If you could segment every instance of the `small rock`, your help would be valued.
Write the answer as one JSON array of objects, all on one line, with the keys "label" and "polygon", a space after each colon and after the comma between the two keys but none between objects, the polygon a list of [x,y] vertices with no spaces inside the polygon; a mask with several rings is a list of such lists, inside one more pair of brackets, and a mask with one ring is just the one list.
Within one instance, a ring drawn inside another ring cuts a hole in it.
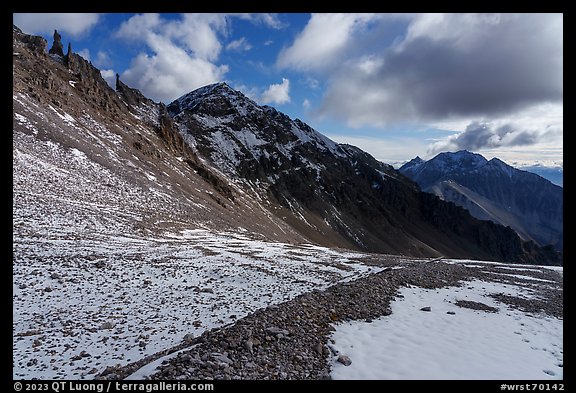
[{"label": "small rock", "polygon": [[282,329],[275,327],[269,327],[264,330],[268,333],[270,333],[275,335],[282,334],[285,336],[287,336],[290,334],[288,330]]},{"label": "small rock", "polygon": [[246,349],[248,349],[252,354],[253,350],[254,342],[250,339],[244,343]]},{"label": "small rock", "polygon": [[340,355],[337,360],[337,361],[345,366],[348,366],[352,364],[351,359],[347,356],[343,355]]},{"label": "small rock", "polygon": [[339,354],[339,352],[332,344],[328,344],[329,351],[335,356]]},{"label": "small rock", "polygon": [[454,315],[457,314],[453,311],[448,311],[447,314],[452,315]]},{"label": "small rock", "polygon": [[431,311],[431,307],[429,306],[427,306],[422,308],[419,310],[429,312]]},{"label": "small rock", "polygon": [[37,359],[33,359],[27,362],[27,364],[28,367],[35,365],[39,364],[38,363],[38,360]]},{"label": "small rock", "polygon": [[106,267],[106,263],[103,261],[98,261],[93,265],[97,268],[104,268]]},{"label": "small rock", "polygon": [[217,361],[218,362],[223,363],[227,365],[229,365],[233,363],[234,362],[225,355],[215,352],[211,354],[213,359]]},{"label": "small rock", "polygon": [[189,343],[193,341],[194,337],[195,336],[191,333],[186,334],[183,338],[183,341],[187,343]]},{"label": "small rock", "polygon": [[116,367],[112,366],[107,366],[105,370],[101,373],[101,376],[105,376],[114,373],[116,371]]},{"label": "small rock", "polygon": [[108,321],[106,322],[105,322],[98,328],[101,330],[113,329],[114,328],[114,324],[112,322]]},{"label": "small rock", "polygon": [[323,355],[323,347],[322,343],[318,342],[315,348],[316,352],[320,355]]},{"label": "small rock", "polygon": [[54,274],[53,272],[50,276],[51,279],[59,279],[61,278],[60,275],[54,272]]}]

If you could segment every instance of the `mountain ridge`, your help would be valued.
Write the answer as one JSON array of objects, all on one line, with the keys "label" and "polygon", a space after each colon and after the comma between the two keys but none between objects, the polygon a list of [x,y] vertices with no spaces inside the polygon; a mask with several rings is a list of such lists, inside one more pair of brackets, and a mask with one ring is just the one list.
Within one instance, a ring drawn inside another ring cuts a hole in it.
[{"label": "mountain ridge", "polygon": [[478,154],[464,151],[454,153],[444,152],[427,161],[412,160],[400,167],[399,171],[414,180],[424,191],[431,192],[446,200],[451,201],[466,208],[477,218],[511,226],[524,239],[532,240],[541,245],[551,244],[561,251],[563,247],[563,189],[536,174],[514,168],[496,157],[488,160]]},{"label": "mountain ridge", "polygon": [[[274,239],[306,240],[329,246],[416,256],[445,256],[546,264],[559,262],[559,256],[522,241],[510,229],[473,219],[462,209],[420,192],[415,184],[389,166],[378,161],[358,148],[336,144],[298,119],[293,120],[272,107],[260,106],[224,83],[209,85],[184,95],[168,105],[157,104],[117,80],[117,91],[109,88],[97,69],[73,52],[68,63],[45,54],[45,47],[38,49],[36,40],[14,29],[14,132],[18,137],[13,148],[22,157],[34,149],[19,133],[36,136],[33,127],[42,126],[41,137],[57,144],[59,149],[74,148],[121,180],[126,188],[137,184],[144,199],[130,208],[149,212],[135,214],[139,219],[128,223],[139,230],[155,231],[159,221],[168,226],[213,225],[216,219],[224,225],[247,228],[256,235]],[[98,132],[93,134],[87,116],[97,120]],[[186,217],[204,217],[200,221]],[[33,114],[34,105],[41,111]],[[170,209],[178,205],[178,213]],[[18,196],[26,189],[17,189]]]}]

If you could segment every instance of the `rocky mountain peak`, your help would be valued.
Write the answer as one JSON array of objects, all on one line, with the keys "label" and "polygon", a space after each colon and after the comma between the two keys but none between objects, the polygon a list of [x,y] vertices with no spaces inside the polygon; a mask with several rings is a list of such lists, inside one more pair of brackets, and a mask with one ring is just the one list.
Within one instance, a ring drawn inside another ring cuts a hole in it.
[{"label": "rocky mountain peak", "polygon": [[430,160],[430,163],[434,164],[441,167],[446,167],[451,170],[459,167],[476,168],[484,165],[488,162],[482,155],[475,153],[470,152],[466,150],[462,150],[455,152],[444,152],[437,155],[437,156]]},{"label": "rocky mountain peak", "polygon": [[254,110],[258,109],[258,105],[240,92],[233,89],[224,82],[221,82],[201,87],[180,97],[168,106],[169,111],[175,116],[184,111],[205,111],[209,109],[214,116],[224,116],[238,114],[245,115],[247,111],[242,108]]},{"label": "rocky mountain peak", "polygon": [[64,57],[63,49],[63,45],[61,41],[61,35],[56,31],[58,30],[54,30],[54,36],[53,34],[54,39],[53,44],[49,51],[49,54],[52,54]]}]

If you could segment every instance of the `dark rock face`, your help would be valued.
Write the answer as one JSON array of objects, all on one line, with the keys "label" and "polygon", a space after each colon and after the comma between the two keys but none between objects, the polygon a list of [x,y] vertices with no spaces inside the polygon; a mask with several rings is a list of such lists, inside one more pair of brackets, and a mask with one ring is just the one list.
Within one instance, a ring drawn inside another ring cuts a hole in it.
[{"label": "dark rock face", "polygon": [[[429,194],[420,192],[416,185],[389,166],[378,161],[356,147],[336,144],[297,119],[293,120],[269,106],[260,106],[223,82],[203,87],[184,96],[168,105],[168,111],[201,155],[209,159],[214,165],[250,190],[272,202],[271,210],[310,239],[326,245],[336,245],[377,252],[421,256],[449,256],[523,262],[533,261],[535,256],[512,230],[489,223],[476,220],[463,209]],[[470,164],[475,165],[482,161],[472,157]]]},{"label": "dark rock face", "polygon": [[464,151],[454,153],[442,153],[427,162],[417,158],[402,166],[400,172],[417,182],[423,191],[434,193],[443,199],[452,202],[467,209],[473,216],[482,220],[489,220],[502,225],[511,227],[525,240],[531,240],[542,246],[552,245],[558,250],[563,250],[563,192],[562,188],[535,174],[516,169],[495,158],[489,161],[480,155]]},{"label": "dark rock face", "polygon": [[39,36],[35,36],[24,34],[17,26],[13,26],[13,36],[16,41],[26,45],[35,55],[45,55],[46,50],[47,46],[47,41],[43,38]]},{"label": "dark rock face", "polygon": [[53,54],[58,55],[62,57],[64,57],[63,49],[63,45],[61,41],[61,35],[55,29],[54,34],[54,39],[53,44],[49,51],[49,54]]}]

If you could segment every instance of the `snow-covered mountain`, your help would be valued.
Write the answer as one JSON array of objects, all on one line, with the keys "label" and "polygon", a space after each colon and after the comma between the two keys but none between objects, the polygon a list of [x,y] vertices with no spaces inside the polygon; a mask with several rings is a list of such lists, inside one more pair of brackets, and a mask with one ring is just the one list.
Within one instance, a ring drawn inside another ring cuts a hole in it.
[{"label": "snow-covered mountain", "polygon": [[436,194],[445,200],[453,202],[467,209],[473,216],[483,220],[489,220],[513,228],[523,239],[532,240],[541,245],[552,245],[560,251],[563,247],[563,192],[562,188],[533,173],[517,169],[496,158],[487,160],[481,155],[465,151],[441,153],[428,161],[424,161],[418,157],[403,165],[399,171],[419,184],[422,190]]},{"label": "snow-covered mountain", "polygon": [[168,105],[168,112],[179,126],[179,130],[185,141],[234,183],[259,200],[271,211],[309,239],[330,246],[337,246],[376,252],[425,256],[451,255],[463,257],[469,255],[490,259],[514,259],[526,254],[522,244],[503,227],[481,228],[487,224],[474,220],[464,212],[454,208],[437,199],[430,199],[390,166],[379,162],[363,151],[352,146],[336,144],[298,119],[294,120],[268,106],[260,106],[223,82],[200,88],[181,97]]}]

